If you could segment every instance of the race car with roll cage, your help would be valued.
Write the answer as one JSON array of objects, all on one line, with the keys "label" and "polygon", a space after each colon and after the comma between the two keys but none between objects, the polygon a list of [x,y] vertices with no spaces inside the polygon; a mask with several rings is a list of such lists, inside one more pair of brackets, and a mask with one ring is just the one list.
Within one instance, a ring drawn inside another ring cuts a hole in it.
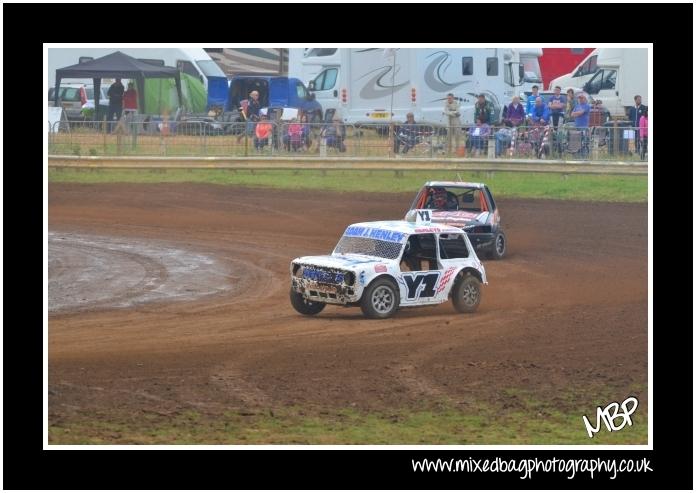
[{"label": "race car with roll cage", "polygon": [[410,214],[417,209],[427,209],[431,211],[431,219],[433,223],[444,224],[459,228],[466,232],[470,241],[478,254],[496,260],[503,258],[507,250],[507,239],[502,227],[499,210],[488,187],[482,183],[474,183],[455,181],[429,181],[419,190],[406,216]]},{"label": "race car with roll cage", "polygon": [[410,221],[384,221],[357,223],[349,226],[330,255],[300,257],[293,260],[290,267],[291,282],[290,301],[295,310],[304,315],[317,315],[328,304],[360,307],[367,318],[389,318],[401,307],[413,307],[439,304],[451,299],[456,310],[460,312],[475,312],[481,300],[481,284],[487,284],[485,271],[468,238],[461,229],[445,225],[432,224],[429,219],[430,211],[417,211]]}]

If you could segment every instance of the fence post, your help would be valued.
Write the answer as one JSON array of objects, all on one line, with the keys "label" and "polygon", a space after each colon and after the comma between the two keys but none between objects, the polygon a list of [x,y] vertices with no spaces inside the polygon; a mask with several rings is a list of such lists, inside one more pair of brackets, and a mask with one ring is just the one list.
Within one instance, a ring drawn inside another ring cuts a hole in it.
[{"label": "fence post", "polygon": [[487,158],[490,159],[494,159],[495,157],[495,129],[493,126],[492,129],[493,129],[489,135],[489,137],[487,140]]},{"label": "fence post", "polygon": [[322,136],[320,138],[319,152],[320,150],[320,157],[326,157],[327,155],[327,150],[326,137]]}]

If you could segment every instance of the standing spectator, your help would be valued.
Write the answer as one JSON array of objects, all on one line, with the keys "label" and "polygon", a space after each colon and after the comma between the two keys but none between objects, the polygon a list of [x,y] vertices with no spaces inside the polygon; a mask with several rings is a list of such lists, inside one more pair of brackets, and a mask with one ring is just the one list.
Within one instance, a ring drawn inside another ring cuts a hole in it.
[{"label": "standing spectator", "polygon": [[531,124],[536,125],[541,125],[543,126],[547,124],[549,120],[549,111],[541,96],[538,96],[536,100],[531,112],[530,117]]},{"label": "standing spectator", "polygon": [[561,93],[561,86],[554,86],[554,94],[550,97],[548,107],[551,112],[551,117],[553,124],[554,130],[557,129],[560,119],[564,113],[566,102],[566,98]]},{"label": "standing spectator", "polygon": [[452,146],[454,140],[455,149],[459,149],[461,132],[460,107],[459,101],[455,100],[453,93],[448,93],[443,113],[448,117],[448,152],[452,154]]},{"label": "standing spectator", "polygon": [[574,119],[571,115],[575,107],[576,103],[574,92],[572,88],[567,89],[566,105],[564,115],[564,123],[569,123],[574,121]]},{"label": "standing spectator", "polygon": [[475,104],[474,121],[478,121],[480,119],[482,122],[490,125],[492,123],[493,109],[492,104],[486,101],[485,96],[482,92],[478,97],[477,103]]},{"label": "standing spectator", "polygon": [[[242,104],[240,110],[246,122],[246,135],[250,136],[254,134],[255,122],[259,121],[260,104],[258,91],[254,90],[250,92],[250,97],[246,105]],[[240,134],[237,139],[237,143],[239,143],[245,134]]]},{"label": "standing spectator", "polygon": [[111,132],[112,124],[114,114],[120,121],[122,114],[124,88],[120,78],[116,78],[115,82],[110,86],[107,92],[107,96],[109,97],[109,102],[107,120],[109,122],[109,128]]},{"label": "standing spectator", "polygon": [[254,144],[257,151],[261,151],[263,147],[269,144],[269,137],[273,130],[273,126],[267,119],[267,115],[261,115],[258,123],[252,124],[255,125],[255,133]]},{"label": "standing spectator", "polygon": [[487,146],[488,138],[490,134],[490,126],[479,117],[476,121],[476,126],[469,128],[469,139],[471,144],[472,154],[476,157],[486,151],[485,150]]},{"label": "standing spectator", "polygon": [[125,114],[127,115],[132,113],[133,114],[137,113],[138,105],[138,95],[133,82],[132,81],[128,83],[128,88],[125,92],[123,98],[123,105]]},{"label": "standing spectator", "polygon": [[[531,117],[531,113],[534,106],[537,98],[539,97],[538,92],[539,88],[538,85],[533,85],[532,88],[532,94],[527,98],[526,109],[526,114],[530,117]],[[543,97],[542,100],[543,102]]]},{"label": "standing spectator", "polygon": [[648,108],[646,107],[639,121],[639,132],[641,141],[640,150],[640,156],[641,160],[645,160],[648,148]]},{"label": "standing spectator", "polygon": [[524,124],[525,120],[525,110],[520,101],[518,96],[514,96],[510,104],[504,108],[503,124],[507,127],[511,127],[514,129],[504,128],[500,129],[495,135],[495,152],[496,158],[500,156],[503,150],[508,148],[512,139],[512,133],[520,126]]},{"label": "standing spectator", "polygon": [[293,118],[288,126],[287,130],[288,144],[288,149],[294,151],[300,150],[303,146],[303,128],[302,124],[298,122],[296,118]]},{"label": "standing spectator", "polygon": [[587,101],[587,96],[583,93],[578,94],[578,101],[571,115],[575,121],[575,128],[582,130],[581,145],[581,154],[584,158],[589,154],[589,136],[588,132],[590,111],[591,109]]},{"label": "standing spectator", "polygon": [[629,119],[633,128],[635,132],[635,147],[638,152],[640,145],[640,139],[638,129],[639,129],[640,119],[647,110],[647,107],[642,104],[642,99],[640,95],[636,95],[634,98],[635,103],[634,107],[629,108]]}]

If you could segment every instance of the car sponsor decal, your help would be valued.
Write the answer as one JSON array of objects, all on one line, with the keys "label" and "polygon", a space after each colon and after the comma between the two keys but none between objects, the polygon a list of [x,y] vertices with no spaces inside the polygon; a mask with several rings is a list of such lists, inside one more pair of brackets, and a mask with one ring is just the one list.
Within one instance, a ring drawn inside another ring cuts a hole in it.
[{"label": "car sponsor decal", "polygon": [[382,273],[387,272],[387,266],[383,264],[378,264],[374,266],[374,269],[376,273]]},{"label": "car sponsor decal", "polygon": [[440,276],[440,272],[434,272],[430,273],[404,273],[403,276],[407,289],[407,300],[413,300],[417,298],[428,298],[436,296],[435,287]]},{"label": "car sponsor decal", "polygon": [[438,294],[442,292],[446,287],[452,276],[452,275],[456,268],[455,267],[451,267],[446,270],[439,283],[436,292]]},{"label": "car sponsor decal", "polygon": [[415,233],[436,233],[441,231],[440,228],[434,227],[431,227],[427,228],[417,228],[415,229]]},{"label": "car sponsor decal", "polygon": [[318,282],[336,284],[341,284],[344,279],[344,274],[340,273],[330,272],[325,270],[309,268],[303,268],[302,278]]},{"label": "car sponsor decal", "polygon": [[355,237],[362,237],[396,243],[402,243],[406,234],[404,233],[375,228],[356,226],[351,226],[346,229],[344,236]]}]

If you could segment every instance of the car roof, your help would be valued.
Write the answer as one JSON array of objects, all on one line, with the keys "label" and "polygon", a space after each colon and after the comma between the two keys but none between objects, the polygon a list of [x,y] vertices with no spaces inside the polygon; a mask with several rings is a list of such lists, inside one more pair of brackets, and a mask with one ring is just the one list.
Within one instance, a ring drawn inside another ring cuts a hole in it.
[{"label": "car roof", "polygon": [[427,181],[424,186],[437,187],[462,187],[471,188],[482,189],[486,186],[482,183],[469,182],[453,181]]},{"label": "car roof", "polygon": [[425,232],[432,233],[462,233],[461,229],[443,224],[437,223],[430,224],[424,223],[418,223],[402,220],[396,220],[392,221],[382,221],[364,222],[352,224],[347,228],[367,228],[407,234],[421,233]]}]

